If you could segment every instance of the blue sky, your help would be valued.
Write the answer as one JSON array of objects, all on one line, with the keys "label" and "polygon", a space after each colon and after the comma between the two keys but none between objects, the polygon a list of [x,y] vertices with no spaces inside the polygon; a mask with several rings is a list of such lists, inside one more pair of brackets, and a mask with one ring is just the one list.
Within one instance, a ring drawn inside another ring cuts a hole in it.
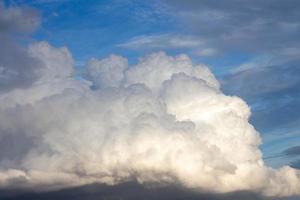
[{"label": "blue sky", "polygon": [[[253,114],[251,121],[260,132],[265,142],[261,147],[266,156],[277,154],[291,147],[300,145],[300,68],[299,64],[300,50],[300,40],[298,36],[300,29],[299,1],[275,1],[271,4],[259,1],[245,1],[243,5],[238,5],[234,0],[227,4],[214,1],[169,1],[152,0],[148,1],[106,0],[21,0],[9,1],[5,0],[6,5],[18,5],[34,7],[39,11],[42,17],[41,25],[34,34],[32,40],[40,41],[44,40],[55,46],[65,46],[70,49],[79,69],[92,57],[103,58],[111,54],[117,54],[128,58],[130,63],[136,63],[139,57],[148,53],[162,50],[172,55],[183,53],[188,54],[195,63],[206,63],[221,82],[223,89],[227,94],[240,96],[251,105]],[[300,157],[294,157],[285,156],[266,160],[268,164],[276,167],[292,162]]]},{"label": "blue sky", "polygon": [[[164,43],[161,47],[151,48],[152,47],[143,48],[127,48],[122,45],[140,37],[157,37],[164,36],[168,38],[181,35],[194,36],[191,40],[196,40],[194,34],[188,33],[173,15],[173,11],[168,8],[166,4],[160,1],[153,0],[145,2],[139,1],[133,1],[115,0],[111,1],[105,0],[91,0],[87,2],[79,0],[66,0],[58,1],[54,0],[42,1],[35,0],[29,1],[22,1],[14,1],[13,4],[22,5],[26,5],[37,8],[40,12],[42,16],[42,25],[33,36],[37,40],[45,40],[56,46],[67,46],[71,51],[76,60],[77,64],[81,65],[92,57],[104,57],[112,53],[122,55],[128,58],[131,63],[136,62],[137,58],[147,53],[160,50],[166,51],[170,54],[175,54],[184,53],[192,56],[195,61],[207,63],[216,68],[214,73],[220,73],[229,68],[237,65],[251,58],[253,56],[242,52],[227,52],[217,57],[205,57],[193,56],[193,45],[188,45],[182,48],[173,47],[167,49]],[[7,1],[8,6],[13,2]]]},{"label": "blue sky", "polygon": [[123,43],[133,37],[145,34],[153,34],[169,32],[174,30],[172,23],[169,23],[169,18],[164,14],[155,11],[152,4],[142,3],[135,1],[130,2],[120,1],[109,1],[105,0],[99,1],[92,0],[88,2],[74,0],[76,1],[20,1],[19,3],[38,8],[41,12],[43,19],[42,25],[36,33],[34,37],[38,40],[46,40],[57,46],[65,45],[71,50],[78,64],[84,63],[91,57],[103,57],[112,53],[121,54],[130,58],[134,61],[139,53],[132,51],[130,52],[126,49],[117,46]]}]

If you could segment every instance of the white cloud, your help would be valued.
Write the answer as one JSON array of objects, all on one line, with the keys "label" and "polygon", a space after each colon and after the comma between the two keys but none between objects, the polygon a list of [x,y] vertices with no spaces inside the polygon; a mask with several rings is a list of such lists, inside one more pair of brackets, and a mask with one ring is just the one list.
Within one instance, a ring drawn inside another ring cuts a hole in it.
[{"label": "white cloud", "polygon": [[200,37],[191,35],[186,35],[166,34],[162,34],[160,35],[144,35],[135,37],[124,43],[118,45],[118,47],[126,48],[131,49],[145,49],[158,50],[181,49],[186,49],[191,50],[194,55],[202,57],[213,56],[219,53],[219,51],[218,50],[207,46],[207,42]]},{"label": "white cloud", "polygon": [[189,36],[169,34],[163,34],[159,35],[148,35],[135,37],[124,43],[117,45],[120,47],[137,49],[144,48],[142,49],[152,48],[156,49],[161,48],[159,49],[186,48],[198,48],[204,45],[204,41],[194,36]]},{"label": "white cloud", "polygon": [[[136,65],[132,67],[126,71],[126,85],[137,83],[142,83],[153,90],[155,92],[159,91],[163,82],[171,78],[173,74],[183,72],[188,75],[192,75],[198,78],[205,80],[208,85],[218,88],[220,83],[215,79],[213,75],[209,70],[207,66],[201,65],[193,66],[191,59],[187,56],[183,54],[175,57],[168,56],[163,52],[157,52],[159,53],[149,55],[144,58]],[[154,69],[153,66],[157,66]]]},{"label": "white cloud", "polygon": [[197,50],[193,53],[198,56],[204,56],[202,57],[207,56],[213,56],[219,53],[217,49],[211,48],[205,48]]},{"label": "white cloud", "polygon": [[[88,71],[94,84],[100,84],[97,90],[91,90],[86,82],[71,79],[67,72],[58,79],[42,79],[28,89],[16,89],[8,93],[0,94],[0,124],[1,134],[23,135],[34,143],[22,158],[1,158],[0,164],[7,167],[0,168],[0,187],[21,187],[48,190],[95,182],[111,184],[136,178],[140,183],[150,182],[161,183],[178,182],[186,187],[215,192],[227,192],[239,190],[252,190],[266,195],[285,196],[299,193],[300,181],[300,172],[286,166],[278,171],[265,166],[259,149],[260,137],[248,120],[251,110],[241,98],[225,96],[219,88],[219,84],[206,66],[194,66],[186,55],[171,57],[161,52],[144,57],[136,66],[127,66],[126,59],[118,56],[111,56],[102,60],[91,60]],[[41,48],[36,48],[34,52],[38,55],[48,52],[50,56],[40,56],[41,62],[46,64],[46,69],[58,69],[59,62],[68,66],[70,56],[62,49],[57,49],[43,43]],[[116,74],[115,79],[109,79],[113,70]],[[22,94],[22,102],[15,93]]]}]

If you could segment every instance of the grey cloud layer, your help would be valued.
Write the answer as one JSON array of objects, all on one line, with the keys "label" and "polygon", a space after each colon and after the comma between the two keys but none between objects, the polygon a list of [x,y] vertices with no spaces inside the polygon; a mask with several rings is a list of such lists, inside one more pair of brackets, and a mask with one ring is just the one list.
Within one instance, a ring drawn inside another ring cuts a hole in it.
[{"label": "grey cloud layer", "polygon": [[266,50],[278,53],[294,48],[294,51],[299,52],[299,39],[300,25],[299,21],[300,17],[299,11],[300,5],[299,1],[295,0],[282,1],[278,0],[266,1],[258,1],[236,0],[226,1],[222,2],[218,1],[197,1],[191,0],[185,1],[178,0],[174,1],[165,1],[174,8],[177,17],[182,20],[185,25],[189,25],[188,32],[196,34],[198,37],[208,41],[212,47],[225,50],[231,49],[256,51],[264,51]]},{"label": "grey cloud layer", "polygon": [[[189,199],[190,200],[242,200],[298,200],[298,197],[294,197],[282,198],[278,197],[274,198],[268,197],[264,197],[258,194],[254,193],[250,191],[243,191],[221,194],[198,193],[198,192],[182,188],[177,185],[173,185],[160,187],[157,187],[141,185],[135,182],[128,182],[113,186],[109,186],[101,184],[94,184],[57,191],[41,193],[36,193],[28,192],[24,194],[20,191],[16,190],[6,191],[0,191],[0,198],[7,200],[22,200],[26,199],[35,200],[64,200],[68,199],[77,200],[104,200],[108,199],[113,200],[138,200],[142,199],[147,200],[168,200],[172,199],[183,200]],[[22,194],[18,194],[19,191]]]},{"label": "grey cloud layer", "polygon": [[263,1],[231,0],[222,2],[218,1],[177,0],[173,1],[166,0],[160,4],[163,9],[160,11],[167,15],[171,18],[176,19],[171,26],[176,26],[175,30],[176,34],[172,33],[164,34],[143,35],[135,37],[124,43],[118,46],[129,48],[148,49],[175,49],[190,49],[195,56],[215,56],[224,53],[240,51],[253,53],[255,54],[264,53],[293,58],[299,57],[300,49],[300,41],[298,36],[300,33],[300,15],[299,13],[300,5],[299,1],[295,0],[280,1],[280,0]]}]

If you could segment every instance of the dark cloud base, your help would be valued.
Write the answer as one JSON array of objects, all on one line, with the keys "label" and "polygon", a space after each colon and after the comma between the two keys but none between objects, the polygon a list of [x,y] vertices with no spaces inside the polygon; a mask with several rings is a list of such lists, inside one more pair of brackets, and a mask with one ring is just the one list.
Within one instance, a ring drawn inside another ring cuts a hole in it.
[{"label": "dark cloud base", "polygon": [[76,200],[147,200],[199,200],[248,200],[295,200],[298,198],[267,198],[252,192],[244,191],[222,194],[216,194],[200,193],[182,188],[182,187],[174,185],[173,186],[155,187],[146,187],[135,182],[128,182],[113,186],[101,184],[94,184],[71,188],[59,190],[60,191],[44,192],[32,192],[17,190],[0,190],[0,199],[3,200],[65,200],[69,199]]}]

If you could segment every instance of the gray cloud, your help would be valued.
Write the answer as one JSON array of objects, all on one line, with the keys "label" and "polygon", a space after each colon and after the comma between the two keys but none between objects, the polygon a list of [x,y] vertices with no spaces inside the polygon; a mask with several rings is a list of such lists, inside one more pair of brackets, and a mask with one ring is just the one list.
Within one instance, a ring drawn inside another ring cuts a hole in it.
[{"label": "gray cloud", "polygon": [[[272,155],[264,158],[265,160],[277,158],[283,158],[281,157],[290,158],[294,158],[300,156],[300,146],[292,146],[294,147],[290,147],[286,149],[279,153],[275,154]],[[290,163],[291,168],[292,167],[295,168],[299,168],[299,160],[296,160]]]},{"label": "gray cloud", "polygon": [[27,87],[33,83],[38,77],[40,67],[40,63],[35,59],[30,56],[27,50],[17,44],[16,41],[21,35],[23,37],[25,33],[29,33],[37,27],[39,23],[39,17],[36,11],[32,9],[28,8],[13,7],[7,8],[0,2],[0,41],[1,45],[0,52],[0,91],[8,91],[16,87]]},{"label": "gray cloud", "polygon": [[300,114],[296,111],[300,108],[300,70],[298,61],[294,61],[292,62],[285,62],[278,65],[264,65],[256,64],[248,68],[226,76],[224,77],[222,86],[224,91],[228,94],[240,96],[252,105],[253,112],[252,121],[260,131],[269,131],[284,127],[297,128],[297,122],[300,118]]},{"label": "gray cloud", "polygon": [[295,0],[282,1],[278,0],[266,1],[234,0],[221,2],[214,0],[206,0],[202,1],[192,0],[180,0],[170,1],[166,0],[167,4],[173,8],[173,15],[179,19],[183,24],[178,26],[184,26],[185,32],[194,33],[200,38],[207,41],[211,47],[216,47],[222,51],[235,50],[258,51],[270,51],[278,53],[284,51],[288,48],[293,48],[295,52],[299,52],[299,47],[300,41],[298,36],[300,33],[300,15],[299,13],[300,5],[299,1]]},{"label": "gray cloud", "polygon": [[300,146],[293,146],[295,147],[291,147],[283,151],[283,154],[287,156],[300,156]]},{"label": "gray cloud", "polygon": [[114,186],[110,186],[101,184],[94,184],[51,192],[35,193],[25,192],[21,190],[12,190],[0,191],[0,198],[4,200],[64,200],[68,199],[77,200],[108,200],[106,199],[115,200],[138,200],[142,199],[147,200],[171,200],[169,199],[184,200],[188,199],[191,200],[263,200],[297,200],[297,197],[282,198],[278,197],[274,198],[268,198],[252,192],[250,191],[241,191],[221,194],[203,193],[185,189],[177,185],[164,186],[162,187],[141,185],[136,182],[128,182],[120,184]]},{"label": "gray cloud", "polygon": [[0,16],[0,32],[10,32],[15,33],[13,32],[24,33],[29,33],[33,31],[37,28],[40,23],[39,13],[34,9],[27,7],[11,7],[5,8],[1,1],[0,4],[0,11],[1,9]]},{"label": "gray cloud", "polygon": [[259,98],[265,98],[276,93],[287,92],[292,89],[297,90],[300,82],[300,70],[298,61],[296,62],[287,62],[279,65],[261,66],[254,66],[236,73],[230,74],[224,77],[223,86],[226,91],[232,94],[237,94],[242,97],[248,99]]},{"label": "gray cloud", "polygon": [[292,167],[298,169],[300,169],[300,160],[297,160],[290,163],[291,168]]}]

